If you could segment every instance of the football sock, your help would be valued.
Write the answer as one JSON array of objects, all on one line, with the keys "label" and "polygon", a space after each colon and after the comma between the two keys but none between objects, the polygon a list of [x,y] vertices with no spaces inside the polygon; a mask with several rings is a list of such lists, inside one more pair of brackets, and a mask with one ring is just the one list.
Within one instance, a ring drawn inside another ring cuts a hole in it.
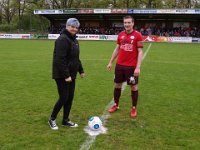
[{"label": "football sock", "polygon": [[132,102],[132,106],[135,106],[136,107],[138,99],[138,90],[136,91],[131,91]]},{"label": "football sock", "polygon": [[117,106],[118,106],[119,102],[119,99],[121,95],[121,88],[115,88],[114,91],[114,101]]}]

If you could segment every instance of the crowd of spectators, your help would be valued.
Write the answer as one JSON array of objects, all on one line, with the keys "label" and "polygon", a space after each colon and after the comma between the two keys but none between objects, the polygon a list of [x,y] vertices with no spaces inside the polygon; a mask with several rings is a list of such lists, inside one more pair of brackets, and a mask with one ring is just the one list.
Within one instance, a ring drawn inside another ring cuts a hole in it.
[{"label": "crowd of spectators", "polygon": [[[193,37],[200,37],[200,29],[196,27],[189,28],[183,27],[176,27],[172,28],[162,27],[161,28],[157,27],[150,27],[146,28],[142,27],[135,27],[136,29],[142,33],[142,35],[147,36],[155,35],[158,36],[168,36],[166,37],[175,36]],[[99,34],[112,35],[116,35],[123,30],[125,30],[121,27],[109,27],[111,28],[104,27],[106,28],[98,27],[80,27],[79,32],[79,34]],[[49,33],[53,34],[57,34],[61,32],[65,27],[65,24],[61,24],[61,25],[50,28],[49,29]]]},{"label": "crowd of spectators", "polygon": [[48,32],[51,34],[58,34],[67,26],[64,24],[58,24],[60,25],[56,25],[48,28]]},{"label": "crowd of spectators", "polygon": [[146,28],[140,28],[139,30],[142,34],[143,35],[148,36],[152,35],[163,36],[169,37],[173,36],[178,37],[182,36],[183,37],[200,37],[200,29],[196,27],[189,28],[187,27],[179,27],[169,28],[163,27],[165,28],[148,27],[148,28],[144,29]]},{"label": "crowd of spectators", "polygon": [[122,31],[123,29],[124,28],[114,27],[110,28],[104,27],[106,28],[94,27],[87,27],[85,28],[81,27],[79,31],[79,34],[99,34],[112,35],[116,35]]}]

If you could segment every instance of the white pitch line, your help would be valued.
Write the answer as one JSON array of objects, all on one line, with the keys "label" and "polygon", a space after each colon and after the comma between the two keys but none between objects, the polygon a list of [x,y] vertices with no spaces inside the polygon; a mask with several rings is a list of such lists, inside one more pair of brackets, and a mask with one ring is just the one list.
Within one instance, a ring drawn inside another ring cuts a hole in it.
[{"label": "white pitch line", "polygon": [[152,43],[150,43],[148,47],[143,56],[143,58],[144,60],[146,56],[150,49],[152,45]]},{"label": "white pitch line", "polygon": [[[97,135],[92,136],[88,135],[88,136],[84,143],[81,145],[80,150],[89,150],[91,146],[94,142],[96,138]],[[110,113],[107,111],[109,107],[110,108],[114,103],[114,99],[112,99],[107,105],[104,110],[103,113],[104,114],[100,117],[103,121],[105,123],[110,116]],[[143,61],[149,51],[151,47],[152,43],[150,43],[148,47],[143,56]],[[122,94],[125,89],[127,85],[125,81],[122,86]]]}]

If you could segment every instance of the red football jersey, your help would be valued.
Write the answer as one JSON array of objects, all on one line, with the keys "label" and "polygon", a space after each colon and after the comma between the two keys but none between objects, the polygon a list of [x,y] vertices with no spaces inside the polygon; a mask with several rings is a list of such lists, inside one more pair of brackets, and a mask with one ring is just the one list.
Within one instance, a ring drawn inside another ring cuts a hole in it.
[{"label": "red football jersey", "polygon": [[134,31],[129,34],[128,34],[124,31],[120,32],[118,36],[117,43],[118,45],[119,43],[120,49],[118,55],[117,64],[125,66],[132,66],[136,67],[137,63],[138,53],[138,48],[143,48],[142,40],[142,36],[141,33],[135,30]]}]

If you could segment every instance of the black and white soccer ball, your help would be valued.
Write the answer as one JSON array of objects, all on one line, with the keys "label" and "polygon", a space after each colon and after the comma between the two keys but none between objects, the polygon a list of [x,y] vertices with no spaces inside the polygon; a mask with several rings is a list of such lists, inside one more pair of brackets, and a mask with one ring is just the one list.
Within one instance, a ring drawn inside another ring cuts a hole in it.
[{"label": "black and white soccer ball", "polygon": [[102,122],[100,118],[98,116],[94,116],[90,118],[88,122],[88,125],[91,130],[96,131],[100,130],[102,126]]}]

